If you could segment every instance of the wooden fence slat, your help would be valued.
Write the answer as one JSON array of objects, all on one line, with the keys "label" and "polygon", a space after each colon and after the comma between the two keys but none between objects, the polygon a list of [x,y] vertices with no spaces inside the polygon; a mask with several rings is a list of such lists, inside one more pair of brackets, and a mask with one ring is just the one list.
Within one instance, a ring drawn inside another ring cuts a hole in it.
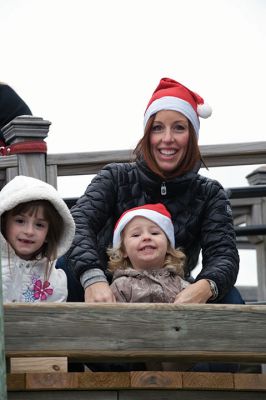
[{"label": "wooden fence slat", "polygon": [[136,372],[130,372],[131,380],[131,388],[140,389],[147,388],[151,389],[152,388],[161,389],[165,388],[170,389],[182,389],[182,372],[151,372],[147,371],[141,372]]},{"label": "wooden fence slat", "polygon": [[75,360],[96,360],[101,361],[122,359],[126,360],[153,360],[158,359],[171,360],[184,358],[188,361],[207,360],[219,360],[250,362],[262,362],[266,360],[266,343],[265,339],[266,325],[266,305],[216,305],[206,304],[202,305],[152,304],[101,304],[69,303],[51,304],[4,304],[5,339],[6,353],[8,357],[21,356],[37,356],[41,357],[52,356],[56,357],[67,356]]},{"label": "wooden fence slat", "polygon": [[235,389],[238,390],[262,390],[266,391],[266,374],[236,374],[234,378],[235,384]]},{"label": "wooden fence slat", "polygon": [[223,390],[234,389],[234,381],[233,374],[229,373],[196,373],[193,372],[189,373],[183,373],[183,389],[196,389],[198,390],[203,389]]},{"label": "wooden fence slat", "polygon": [[108,389],[117,389],[115,390],[129,388],[131,387],[130,372],[121,372],[117,373],[111,372],[103,372],[105,373],[97,372],[86,372],[78,374],[78,385],[79,389],[101,390],[103,389],[107,390]]},{"label": "wooden fence slat", "polygon": [[41,372],[52,372],[56,373],[61,372],[67,372],[68,364],[67,357],[21,357],[17,358],[10,358],[10,373]]},{"label": "wooden fence slat", "polygon": [[78,373],[26,373],[26,390],[37,390],[51,389],[56,390],[63,389],[78,389],[79,387],[78,377]]},{"label": "wooden fence slat", "polygon": [[120,391],[130,389],[134,392],[137,390],[149,389],[153,389],[157,391],[163,390],[181,390],[179,391],[193,390],[206,391],[204,390],[237,391],[262,391],[266,392],[266,374],[248,374],[238,373],[234,374],[230,373],[186,372],[139,371],[137,372],[102,372],[60,373],[56,374],[50,373],[7,374],[8,390],[13,391],[23,390],[29,392],[36,389],[40,392],[47,390],[74,390],[103,391],[111,389]]}]

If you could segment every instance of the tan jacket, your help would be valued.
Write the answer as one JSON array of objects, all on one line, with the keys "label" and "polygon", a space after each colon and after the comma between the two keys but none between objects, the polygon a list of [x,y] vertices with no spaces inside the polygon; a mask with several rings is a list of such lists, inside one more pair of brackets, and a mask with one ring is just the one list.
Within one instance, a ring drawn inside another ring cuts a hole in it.
[{"label": "tan jacket", "polygon": [[175,266],[168,266],[159,270],[145,271],[138,271],[131,268],[124,270],[120,269],[115,271],[113,276],[113,280],[111,285],[111,289],[115,296],[117,302],[140,303],[140,302],[153,303],[173,303],[177,294],[190,284],[176,274]]}]

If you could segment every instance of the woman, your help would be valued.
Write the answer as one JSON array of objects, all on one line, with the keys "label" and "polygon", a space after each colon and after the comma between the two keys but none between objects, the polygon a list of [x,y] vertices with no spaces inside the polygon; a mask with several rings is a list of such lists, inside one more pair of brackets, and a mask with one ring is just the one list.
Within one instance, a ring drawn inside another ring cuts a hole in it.
[{"label": "woman", "polygon": [[[205,303],[209,301],[229,302],[224,298],[231,292],[237,277],[239,265],[239,258],[236,246],[230,203],[223,188],[217,181],[209,179],[198,174],[201,163],[201,157],[198,145],[198,138],[200,123],[198,118],[211,116],[211,110],[201,97],[181,84],[169,78],[163,78],[151,97],[144,115],[144,133],[135,150],[136,162],[119,164],[113,163],[102,169],[89,185],[72,210],[72,214],[76,224],[76,234],[71,248],[67,255],[68,268],[73,268],[74,272],[84,289],[86,302],[116,302],[108,283],[106,250],[111,243],[115,222],[125,210],[148,203],[162,203],[168,208],[173,220],[176,246],[181,247],[188,258],[185,273],[186,279],[191,281],[190,275],[197,262],[200,250],[202,250],[202,269],[194,281],[177,296],[176,303]],[[243,302],[235,288],[233,302]],[[70,292],[74,281],[69,270]],[[68,298],[73,301],[76,294]]]}]

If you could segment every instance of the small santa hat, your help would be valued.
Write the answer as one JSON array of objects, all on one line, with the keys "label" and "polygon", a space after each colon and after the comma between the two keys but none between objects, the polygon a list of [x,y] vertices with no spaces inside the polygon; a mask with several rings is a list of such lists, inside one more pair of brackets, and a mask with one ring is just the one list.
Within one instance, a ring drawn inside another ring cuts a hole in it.
[{"label": "small santa hat", "polygon": [[199,117],[208,118],[212,113],[212,109],[208,104],[204,102],[203,98],[183,85],[169,78],[162,78],[154,92],[149,102],[144,115],[144,129],[145,129],[148,119],[153,115],[162,110],[171,110],[181,112],[192,124],[196,134],[198,136],[200,125]]},{"label": "small santa hat", "polygon": [[114,229],[113,242],[113,247],[118,247],[120,243],[121,235],[122,232],[125,227],[134,217],[141,216],[146,218],[157,224],[164,232],[169,240],[172,247],[175,247],[174,227],[172,222],[170,213],[162,203],[158,203],[156,204],[146,204],[138,207],[132,208],[124,212],[119,219],[116,224]]}]

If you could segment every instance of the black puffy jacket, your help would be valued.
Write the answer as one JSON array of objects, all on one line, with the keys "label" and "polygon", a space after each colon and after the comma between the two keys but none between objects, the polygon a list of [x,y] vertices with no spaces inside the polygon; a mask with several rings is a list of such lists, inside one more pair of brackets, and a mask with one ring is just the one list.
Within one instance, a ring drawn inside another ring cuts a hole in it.
[{"label": "black puffy jacket", "polygon": [[236,246],[230,203],[225,191],[218,182],[200,175],[196,171],[163,182],[161,178],[150,171],[142,160],[135,163],[110,164],[103,168],[87,187],[84,195],[79,198],[76,204],[71,210],[76,224],[76,235],[68,255],[70,261],[78,278],[87,270],[93,268],[100,268],[106,272],[107,263],[106,248],[112,244],[113,229],[116,221],[125,210],[148,203],[162,202],[171,213],[175,232],[176,247],[182,247],[188,259],[186,273],[187,277],[196,265],[201,248],[202,250],[202,269],[196,280],[207,278],[216,282],[219,293],[219,298],[223,297],[236,281],[239,265],[239,258]]}]

